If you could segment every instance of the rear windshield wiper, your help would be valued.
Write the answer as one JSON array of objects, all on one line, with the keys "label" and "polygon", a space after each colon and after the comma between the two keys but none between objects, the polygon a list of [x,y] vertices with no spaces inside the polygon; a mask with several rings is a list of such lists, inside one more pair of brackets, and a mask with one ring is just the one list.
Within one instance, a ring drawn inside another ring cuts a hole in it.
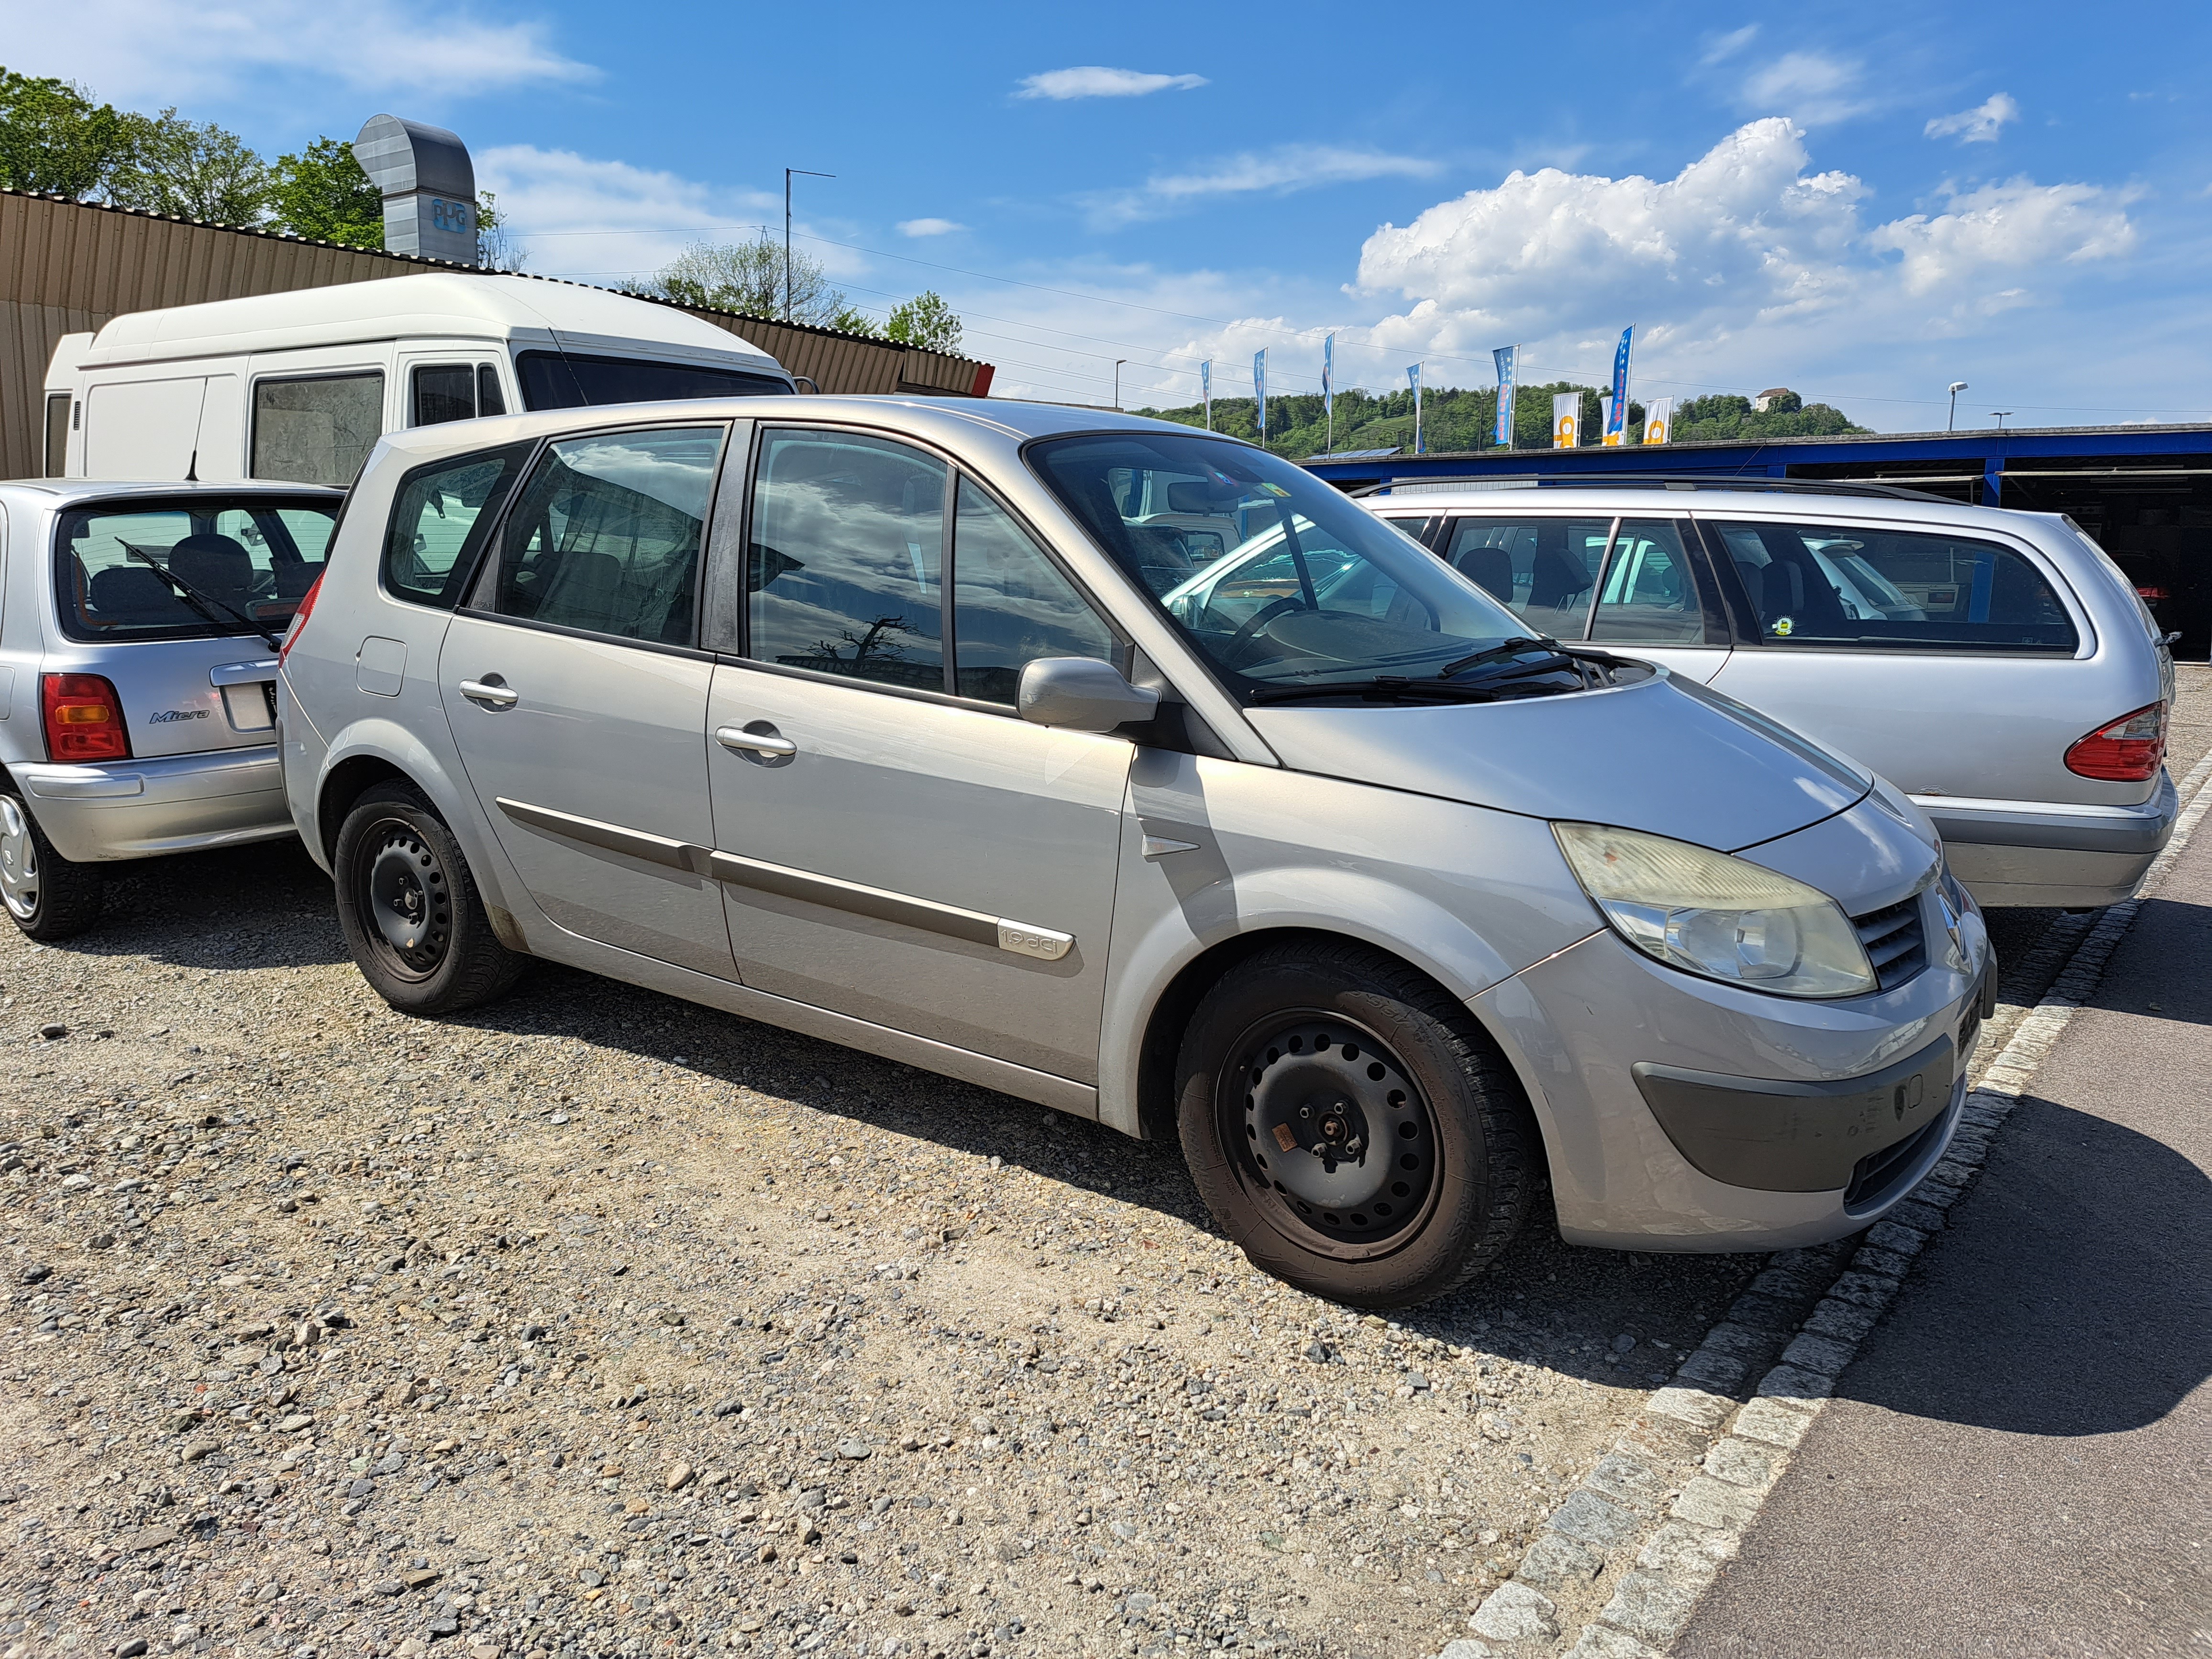
[{"label": "rear windshield wiper", "polygon": [[263,638],[273,650],[281,651],[283,644],[276,633],[220,599],[205,594],[139,548],[126,542],[122,544],[127,555],[143,562],[177,593],[178,597],[210,624],[219,629],[224,624],[213,608],[218,608],[251,632]]}]

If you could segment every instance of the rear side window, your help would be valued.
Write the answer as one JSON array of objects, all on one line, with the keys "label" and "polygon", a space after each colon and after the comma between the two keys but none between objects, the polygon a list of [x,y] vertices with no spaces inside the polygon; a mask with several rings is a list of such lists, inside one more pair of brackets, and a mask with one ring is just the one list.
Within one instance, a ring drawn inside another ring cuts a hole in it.
[{"label": "rear side window", "polygon": [[252,471],[252,477],[346,488],[351,485],[383,429],[384,381],[381,371],[373,371],[309,378],[258,380],[253,389]]},{"label": "rear side window", "polygon": [[1788,647],[1995,652],[2071,655],[2079,644],[2078,634],[2051,585],[2024,556],[2000,544],[1936,532],[1905,532],[1859,525],[1824,526],[1768,522],[1723,522],[1711,526],[1747,590],[1766,643]]},{"label": "rear side window", "polygon": [[1624,519],[1618,527],[1602,576],[1591,634],[1593,640],[1632,644],[1699,645],[1705,641],[1705,616],[1697,581],[1677,524],[1668,520]]},{"label": "rear side window", "polygon": [[381,579],[385,589],[397,597],[447,609],[457,604],[489,530],[533,446],[525,443],[431,464],[408,475],[398,489],[382,554]]},{"label": "rear side window", "polygon": [[49,478],[65,476],[66,451],[72,406],[72,394],[64,392],[49,394],[46,403],[44,475]]},{"label": "rear side window", "polygon": [[76,507],[61,515],[54,552],[57,607],[64,631],[71,639],[88,641],[227,635],[283,627],[323,566],[325,550],[335,524],[336,502],[244,501],[201,495],[187,501],[137,501],[112,508]]},{"label": "rear side window", "polygon": [[1513,611],[1534,635],[1580,641],[1586,635],[1592,600],[1613,528],[1611,518],[1471,518],[1455,520],[1443,553],[1446,560],[1455,570]]},{"label": "rear side window", "polygon": [[726,428],[719,426],[600,434],[550,445],[506,520],[499,559],[484,573],[471,606],[500,615],[620,638],[685,646],[691,644],[702,532]]},{"label": "rear side window", "polygon": [[549,351],[525,351],[517,356],[516,367],[526,409],[535,410],[703,398],[785,394],[793,388],[771,376],[708,365],[667,362]]}]

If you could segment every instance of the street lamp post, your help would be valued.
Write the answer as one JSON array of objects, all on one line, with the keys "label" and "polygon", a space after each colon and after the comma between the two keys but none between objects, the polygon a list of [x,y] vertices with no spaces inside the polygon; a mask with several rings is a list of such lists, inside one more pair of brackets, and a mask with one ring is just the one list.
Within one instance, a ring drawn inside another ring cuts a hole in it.
[{"label": "street lamp post", "polygon": [[2014,411],[2007,410],[1992,411],[1993,416],[1996,419],[1998,425],[1998,429],[2001,433],[2004,429],[2003,425],[2004,419]]},{"label": "street lamp post", "polygon": [[794,175],[835,179],[836,175],[786,167],[785,171],[785,235],[784,239],[785,292],[783,321],[792,322],[793,295],[792,228],[793,222],[792,181]]},{"label": "street lamp post", "polygon": [[1114,366],[1114,390],[1113,401],[1115,408],[1118,412],[1121,409],[1119,389],[1120,371],[1128,360],[1115,360]]},{"label": "street lamp post", "polygon": [[1957,381],[1949,384],[1948,389],[1950,405],[1949,416],[1947,419],[1947,434],[1955,429],[1955,410],[1957,397],[1960,392],[1969,388],[1967,382]]}]

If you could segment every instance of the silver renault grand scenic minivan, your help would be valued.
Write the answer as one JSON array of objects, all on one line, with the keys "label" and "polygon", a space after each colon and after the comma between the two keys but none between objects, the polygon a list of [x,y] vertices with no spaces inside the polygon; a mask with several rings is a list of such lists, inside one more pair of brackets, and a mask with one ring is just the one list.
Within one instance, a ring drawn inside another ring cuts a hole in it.
[{"label": "silver renault grand scenic minivan", "polygon": [[1953,1128],[1991,972],[1987,938],[1925,817],[1898,793],[1734,701],[1626,654],[1545,643],[1478,586],[1311,476],[1239,441],[1135,418],[1021,404],[823,397],[665,404],[512,416],[386,435],[371,458],[281,661],[281,748],[293,817],[334,878],[341,925],[363,974],[394,1007],[436,1015],[502,994],[532,955],[560,961],[1182,1144],[1212,1212],[1257,1264],[1316,1292],[1368,1307],[1411,1304],[1462,1283],[1504,1249],[1547,1177],[1568,1240],[1641,1249],[1752,1250],[1830,1239],[1877,1218],[1940,1158]]}]

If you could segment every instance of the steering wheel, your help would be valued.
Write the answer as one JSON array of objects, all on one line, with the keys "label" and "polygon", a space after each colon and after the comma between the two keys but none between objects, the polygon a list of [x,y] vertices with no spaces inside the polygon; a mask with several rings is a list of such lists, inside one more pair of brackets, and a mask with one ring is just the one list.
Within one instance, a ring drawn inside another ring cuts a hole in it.
[{"label": "steering wheel", "polygon": [[1304,608],[1303,599],[1297,596],[1283,596],[1264,605],[1239,626],[1223,650],[1223,666],[1234,670],[1241,666],[1243,652],[1261,629],[1278,617],[1289,611]]}]

